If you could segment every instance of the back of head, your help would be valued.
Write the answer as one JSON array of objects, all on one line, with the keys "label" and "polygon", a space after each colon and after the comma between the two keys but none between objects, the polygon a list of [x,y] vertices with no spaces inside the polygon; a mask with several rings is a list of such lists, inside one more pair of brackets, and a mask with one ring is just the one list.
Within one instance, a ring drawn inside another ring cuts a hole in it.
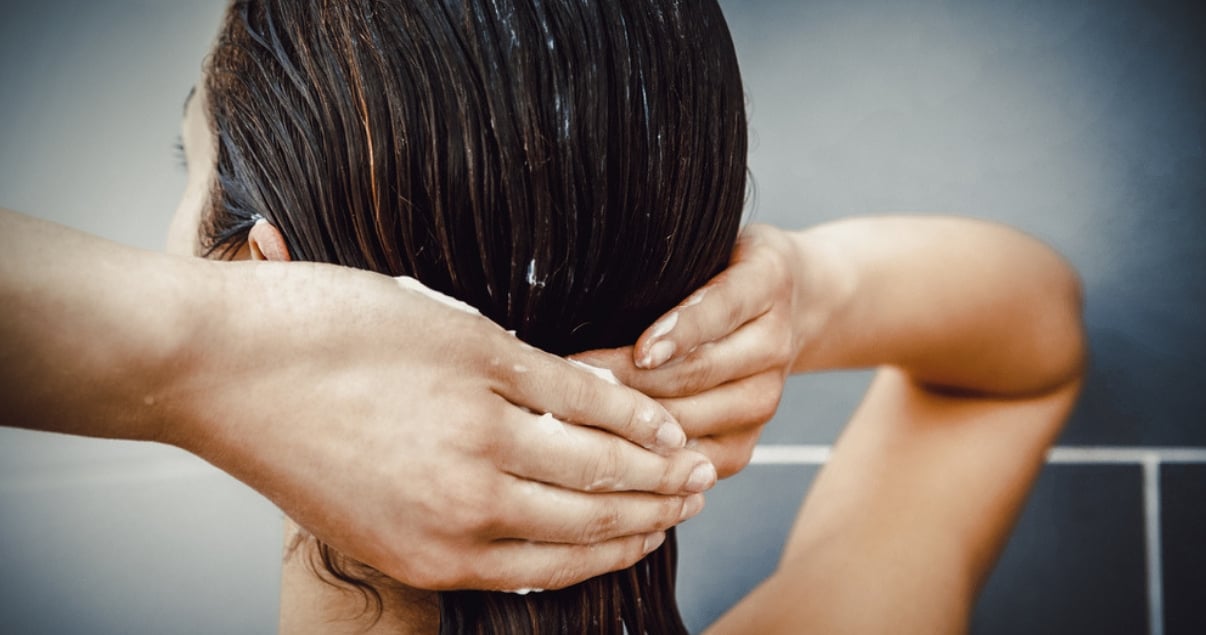
[{"label": "back of head", "polygon": [[[534,345],[559,354],[631,343],[649,323],[719,271],[727,261],[738,230],[746,186],[746,128],[743,91],[728,30],[715,0],[563,0],[441,0],[402,2],[379,0],[242,0],[232,5],[208,66],[210,120],[218,142],[216,177],[201,239],[208,252],[223,253],[242,245],[257,213],[279,227],[294,259],[322,261],[415,277],[430,287],[463,300]],[[682,629],[673,605],[673,541],[636,567],[559,592],[525,596],[444,594],[444,628],[466,632],[506,623],[540,632],[669,632]],[[492,622],[501,610],[517,621]]]}]

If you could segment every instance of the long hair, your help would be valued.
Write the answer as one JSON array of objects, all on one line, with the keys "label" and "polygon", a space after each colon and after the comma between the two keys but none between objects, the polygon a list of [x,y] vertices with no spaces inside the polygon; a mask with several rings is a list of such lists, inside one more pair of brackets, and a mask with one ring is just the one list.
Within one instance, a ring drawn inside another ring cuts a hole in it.
[{"label": "long hair", "polygon": [[[465,301],[524,340],[558,355],[631,343],[649,323],[724,268],[735,240],[745,198],[747,141],[743,90],[728,29],[714,0],[415,0],[240,0],[230,7],[208,66],[209,118],[217,139],[216,175],[200,236],[205,253],[223,255],[242,246],[257,214],[279,227],[294,259],[328,262],[417,278],[428,286]],[[674,600],[675,543],[671,532],[663,546],[633,567],[557,591],[525,595],[472,591],[440,593],[441,633],[685,633]],[[372,571],[320,543],[321,569],[381,602]]]}]

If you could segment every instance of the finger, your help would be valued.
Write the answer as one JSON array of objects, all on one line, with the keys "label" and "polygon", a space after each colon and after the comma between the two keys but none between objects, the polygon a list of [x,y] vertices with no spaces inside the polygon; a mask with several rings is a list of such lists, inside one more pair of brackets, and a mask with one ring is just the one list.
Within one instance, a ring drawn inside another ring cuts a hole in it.
[{"label": "finger", "polygon": [[586,493],[516,478],[510,487],[501,489],[499,495],[505,504],[500,506],[507,513],[496,518],[486,533],[494,538],[517,538],[536,541],[570,544],[591,544],[624,536],[662,531],[697,514],[703,508],[703,495],[671,496],[629,492],[615,493]]},{"label": "finger", "polygon": [[736,474],[747,466],[751,459],[761,431],[760,426],[751,429],[741,430],[730,434],[692,439],[689,443],[693,449],[709,457],[715,466],[721,479],[728,478]]},{"label": "finger", "polygon": [[729,267],[719,274],[677,306],[660,318],[641,335],[636,344],[634,362],[640,368],[656,368],[677,356],[705,343],[721,339],[742,325],[769,310],[773,303],[778,282],[768,272],[766,259],[750,248],[749,241],[739,241]]},{"label": "finger", "polygon": [[700,493],[714,485],[717,473],[704,456],[687,450],[678,450],[664,456],[641,448],[613,434],[596,429],[559,421],[551,415],[539,416],[518,411],[506,428],[509,432],[497,460],[499,468],[515,476],[575,490],[597,492],[642,491],[664,494]]},{"label": "finger", "polygon": [[642,447],[668,453],[684,446],[686,438],[677,421],[653,399],[633,389],[601,379],[597,371],[584,370],[580,364],[525,346],[520,352],[519,361],[512,368],[513,372],[499,373],[496,391],[512,403],[537,413],[553,413],[558,419],[601,429],[623,437]]},{"label": "finger", "polygon": [[587,352],[574,357],[587,363],[609,369],[623,383],[655,398],[679,397],[693,395],[774,368],[786,368],[790,362],[792,346],[788,329],[778,311],[772,311],[742,326],[730,335],[716,342],[704,344],[669,364],[650,370],[641,369],[632,362],[631,352],[627,349],[612,349]]},{"label": "finger", "polygon": [[663,399],[662,403],[682,424],[689,438],[725,434],[754,426],[761,426],[772,418],[780,402],[784,386],[784,376],[781,371],[772,369],[741,380],[722,385],[710,390],[693,396]]},{"label": "finger", "polygon": [[631,567],[663,544],[666,534],[660,532],[622,537],[591,545],[554,544],[514,540],[496,541],[477,558],[473,559],[475,585],[498,590],[526,592],[530,591],[560,589],[602,574]]},{"label": "finger", "polygon": [[626,379],[642,372],[649,372],[634,365],[633,358],[634,345],[607,349],[596,349],[570,355],[567,359],[607,370],[613,374],[621,384],[632,386]]}]

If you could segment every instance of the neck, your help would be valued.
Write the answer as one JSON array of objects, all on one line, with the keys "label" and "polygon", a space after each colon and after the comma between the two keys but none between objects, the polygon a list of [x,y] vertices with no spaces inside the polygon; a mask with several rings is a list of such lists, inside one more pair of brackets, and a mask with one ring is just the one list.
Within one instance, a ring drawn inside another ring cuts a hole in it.
[{"label": "neck", "polygon": [[396,582],[374,583],[382,597],[382,611],[378,620],[371,602],[358,589],[332,578],[324,570],[320,578],[321,564],[315,540],[301,532],[293,522],[286,520],[285,551],[282,570],[279,634],[286,635],[297,633],[360,634],[391,633],[430,635],[439,631],[439,615],[437,593],[410,588]]}]

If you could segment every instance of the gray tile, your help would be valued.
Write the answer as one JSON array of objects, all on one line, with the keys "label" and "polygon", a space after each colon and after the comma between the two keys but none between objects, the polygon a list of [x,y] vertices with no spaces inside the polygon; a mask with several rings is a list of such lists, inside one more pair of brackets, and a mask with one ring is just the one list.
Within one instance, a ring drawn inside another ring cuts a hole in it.
[{"label": "gray tile", "polygon": [[1206,445],[1206,427],[1191,424],[1206,407],[1206,391],[1198,390],[1199,360],[1206,358],[1206,335],[1200,326],[1206,301],[1206,180],[1206,88],[1199,61],[1206,58],[1206,5],[1199,2],[1000,2],[723,0],[749,96],[752,129],[750,163],[755,190],[753,220],[797,228],[852,214],[938,210],[971,215],[1016,226],[1055,245],[1084,277],[1093,359],[1083,401],[1062,439],[1065,444]]},{"label": "gray tile", "polygon": [[971,632],[975,635],[1061,635],[1087,633],[1098,635],[1133,635],[1147,631],[1146,573],[1141,470],[1138,466],[1089,466],[1055,465],[1045,468],[995,571],[991,576],[975,610]]},{"label": "gray tile", "polygon": [[705,511],[679,528],[679,547],[678,594],[680,609],[690,632],[701,632],[773,571],[804,494],[815,476],[817,468],[802,466],[752,466],[733,478],[721,482],[709,495]]},{"label": "gray tile", "polygon": [[[1150,324],[1119,330],[1117,321],[1103,317],[1090,322],[1091,359],[1087,379],[1080,401],[1060,439],[1062,445],[1173,445],[1206,446],[1206,426],[1193,424],[1206,409],[1206,391],[1201,390],[1201,380],[1197,367],[1200,359],[1206,359],[1206,335],[1197,324],[1201,307],[1206,307],[1206,293],[1194,299],[1181,297],[1171,288],[1165,296],[1141,301],[1153,315]],[[1206,236],[1206,225],[1196,233]],[[1167,261],[1164,266],[1171,268],[1176,264]]]},{"label": "gray tile", "polygon": [[1166,635],[1200,635],[1206,632],[1206,464],[1166,464],[1161,467],[1161,520],[1164,614]]},{"label": "gray tile", "polygon": [[871,380],[873,371],[845,371],[792,376],[788,378],[782,398],[775,416],[764,429],[760,442],[767,444],[830,444],[834,442],[859,403]]}]

